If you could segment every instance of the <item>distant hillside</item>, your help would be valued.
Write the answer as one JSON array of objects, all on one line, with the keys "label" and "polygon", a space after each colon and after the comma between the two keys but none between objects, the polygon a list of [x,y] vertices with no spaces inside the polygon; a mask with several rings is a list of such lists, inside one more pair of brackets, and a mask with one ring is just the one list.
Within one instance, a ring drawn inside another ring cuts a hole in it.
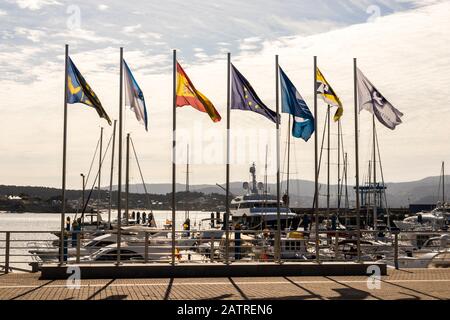
[{"label": "distant hillside", "polygon": [[[438,192],[440,176],[434,176],[415,181],[405,182],[386,182],[387,191],[386,193],[389,207],[406,207],[410,204],[433,204],[442,197]],[[291,203],[293,206],[308,207],[312,205],[314,190],[314,181],[300,180],[295,179],[290,182]],[[205,194],[216,193],[224,194],[225,192],[219,187],[215,185],[201,184],[203,185],[191,185],[189,190],[205,193]],[[160,184],[147,184],[146,186],[149,193],[158,194],[163,194],[170,193],[172,189],[172,184],[158,183]],[[242,194],[244,191],[242,187],[242,182],[230,182],[230,190],[232,194]],[[325,203],[326,185],[320,183],[319,187],[320,201],[322,207]],[[330,186],[331,192],[331,205],[334,206],[337,201],[337,186],[334,184]],[[131,185],[129,189],[137,193],[145,193],[142,184]],[[350,202],[354,204],[354,194],[353,185],[348,185],[348,191]],[[276,193],[276,184],[272,183],[267,186],[272,193]],[[185,184],[176,184],[176,191],[185,191]],[[444,180],[448,181],[445,186],[445,190],[450,190],[450,176],[446,176]],[[282,194],[286,188],[286,182],[282,181]]]},{"label": "distant hillside", "polygon": [[[434,177],[429,177],[416,181],[396,183],[392,182],[387,183],[387,193],[388,205],[391,207],[407,207],[410,203],[423,204],[433,204],[442,197],[438,192],[439,175]],[[6,196],[10,195],[14,195],[18,196],[24,194],[42,199],[60,198],[61,193],[60,189],[34,186],[12,186],[0,185],[0,195]],[[313,201],[314,185],[313,181],[299,180],[291,180],[290,188],[291,200],[291,205],[297,207],[310,207]],[[209,195],[214,193],[223,195],[226,192],[216,185],[202,184],[200,185],[191,185],[189,190]],[[165,195],[172,192],[172,188],[171,184],[163,183],[157,184],[147,184],[147,190],[150,194],[157,195]],[[242,182],[230,182],[230,190],[232,194],[237,195],[244,193],[242,186]],[[325,207],[326,185],[320,184],[319,188],[320,198],[320,206]],[[81,195],[80,190],[67,190],[67,196],[68,200],[77,200]],[[144,187],[140,184],[130,185],[130,193],[140,194],[144,193]],[[336,194],[337,190],[335,183],[331,187],[331,206],[335,206],[337,202]],[[351,206],[354,202],[354,195],[353,186],[348,186],[348,192]],[[177,192],[185,191],[185,184],[177,184],[176,187]],[[276,189],[276,185],[272,183],[267,187],[271,193],[275,193]],[[445,185],[446,190],[450,190],[450,175],[445,177],[449,183]],[[281,189],[283,194],[287,186],[283,180]],[[107,187],[101,189],[104,197],[106,195]],[[114,191],[118,188],[114,187]]]}]

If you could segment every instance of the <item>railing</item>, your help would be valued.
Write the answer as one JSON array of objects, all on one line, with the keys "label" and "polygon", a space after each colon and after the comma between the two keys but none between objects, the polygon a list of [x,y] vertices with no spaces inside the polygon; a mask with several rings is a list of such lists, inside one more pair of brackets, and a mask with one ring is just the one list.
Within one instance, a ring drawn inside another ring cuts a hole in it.
[{"label": "railing", "polygon": [[[397,268],[437,266],[450,265],[450,244],[443,238],[428,242],[424,248],[425,238],[438,237],[445,234],[449,236],[450,232],[406,232],[381,234],[372,230],[361,230],[359,244],[356,231],[319,231],[318,253],[316,247],[316,238],[314,233],[290,232],[282,232],[281,245],[281,258],[277,259],[277,250],[276,231],[260,230],[230,230],[228,246],[225,242],[225,230],[176,230],[175,250],[172,250],[171,230],[133,231],[134,230],[121,231],[121,246],[116,245],[116,231],[106,231],[107,236],[99,239],[86,232],[65,233],[63,249],[63,261],[60,261],[60,241],[59,232],[49,231],[0,231],[0,269],[7,273],[13,270],[24,271],[36,271],[42,263],[55,264],[79,264],[88,263],[93,264],[110,263],[171,263],[173,255],[177,264],[186,263],[261,263],[316,262],[320,263],[332,261],[336,262],[351,261],[357,262],[372,261],[383,261]],[[227,256],[225,251],[227,247],[229,251]]]}]

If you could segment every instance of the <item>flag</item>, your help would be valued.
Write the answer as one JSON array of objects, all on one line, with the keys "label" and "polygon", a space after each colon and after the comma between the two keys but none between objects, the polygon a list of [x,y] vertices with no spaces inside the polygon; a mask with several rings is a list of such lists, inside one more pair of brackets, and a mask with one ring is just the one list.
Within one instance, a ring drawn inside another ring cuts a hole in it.
[{"label": "flag", "polygon": [[240,72],[231,64],[232,74],[231,106],[232,109],[236,109],[252,111],[260,114],[266,117],[272,121],[276,123],[277,114],[266,106],[260,99],[250,84]]},{"label": "flag", "polygon": [[103,107],[100,101],[95,93],[87,83],[69,56],[68,61],[67,72],[68,76],[67,83],[68,87],[67,94],[67,103],[71,104],[78,103],[82,103],[91,107],[95,109],[100,117],[106,119],[110,125],[112,124],[110,119]]},{"label": "flag", "polygon": [[145,126],[145,130],[148,131],[148,122],[147,113],[144,96],[142,91],[136,81],[132,73],[125,60],[123,60],[125,84],[125,105],[130,107],[130,108],[135,114],[136,118],[139,122]]},{"label": "flag", "polygon": [[281,68],[279,68],[281,81],[281,92],[282,112],[290,114],[293,116],[292,134],[294,137],[301,138],[307,142],[314,131],[314,118],[304,100],[290,80]]},{"label": "flag", "polygon": [[399,109],[394,108],[392,104],[386,100],[383,96],[364,75],[358,68],[357,71],[357,85],[359,106],[359,110],[365,109],[371,113],[373,113],[380,122],[387,127],[392,130],[394,130],[396,126],[402,122],[401,118],[404,114],[398,110]]},{"label": "flag", "polygon": [[176,106],[181,107],[187,105],[189,105],[202,112],[206,112],[214,122],[219,122],[221,119],[221,117],[210,100],[200,92],[196,89],[184,71],[179,63],[177,62],[177,77],[176,100]]},{"label": "flag", "polygon": [[338,121],[341,117],[343,113],[343,107],[341,101],[332,88],[328,83],[322,74],[318,67],[316,70],[316,79],[317,77],[316,87],[317,93],[321,95],[324,101],[329,105],[334,106],[338,108],[333,117],[334,121]]}]

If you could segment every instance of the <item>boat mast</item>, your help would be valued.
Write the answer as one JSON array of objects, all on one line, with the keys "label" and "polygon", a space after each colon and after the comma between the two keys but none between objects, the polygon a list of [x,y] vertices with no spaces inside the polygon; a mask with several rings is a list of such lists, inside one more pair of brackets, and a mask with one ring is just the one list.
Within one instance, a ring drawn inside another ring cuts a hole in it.
[{"label": "boat mast", "polygon": [[[189,189],[189,143],[187,146],[187,154],[186,171],[186,196],[187,196],[190,190]],[[188,217],[189,219],[189,210],[187,206],[186,208],[185,217],[185,221]]]},{"label": "boat mast", "polygon": [[328,221],[330,218],[330,105],[327,105],[327,119],[328,117],[327,124],[327,209],[326,214]]},{"label": "boat mast", "polygon": [[338,139],[337,158],[337,184],[337,215],[339,218],[340,209],[341,193],[341,187],[340,164],[340,157],[341,149],[340,151],[341,141],[341,123],[339,118],[337,127],[338,133],[337,137]]},{"label": "boat mast", "polygon": [[130,163],[129,159],[130,139],[130,135],[128,132],[126,140],[126,179],[125,184],[126,182],[125,189],[125,209],[126,223],[128,226],[129,222],[129,161]]},{"label": "boat mast", "polygon": [[442,206],[444,205],[445,201],[445,164],[443,160],[442,163],[442,171],[441,169],[442,173]]},{"label": "boat mast", "polygon": [[115,142],[116,128],[117,120],[114,120],[113,132],[112,151],[111,161],[110,178],[109,195],[109,199],[108,218],[108,224],[110,227],[111,223],[111,219],[112,201],[112,188],[113,184],[114,164],[115,146]]},{"label": "boat mast", "polygon": [[288,124],[288,141],[287,160],[287,177],[286,196],[286,208],[289,208],[290,198],[289,194],[290,182],[290,158],[291,138],[290,130],[291,126],[291,116],[292,115],[288,114],[288,119],[289,117]]},{"label": "boat mast", "polygon": [[99,161],[98,181],[97,187],[98,191],[97,208],[97,230],[99,226],[99,220],[101,217],[100,212],[101,192],[101,177],[102,161],[102,157],[103,137],[103,127],[101,127],[100,136],[99,156]]},{"label": "boat mast", "polygon": [[375,116],[376,115],[372,114],[372,121],[373,141],[373,226],[374,230],[377,230],[377,215],[378,217],[377,210],[377,190],[376,169],[376,133],[375,128],[376,130],[375,123]]}]

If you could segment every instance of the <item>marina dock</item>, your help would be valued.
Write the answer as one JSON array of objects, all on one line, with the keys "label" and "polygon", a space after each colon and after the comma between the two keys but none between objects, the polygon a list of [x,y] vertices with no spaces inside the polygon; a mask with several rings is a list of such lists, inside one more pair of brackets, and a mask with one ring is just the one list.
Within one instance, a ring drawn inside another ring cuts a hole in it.
[{"label": "marina dock", "polygon": [[176,300],[187,299],[192,300],[209,299],[213,300],[232,299],[246,300],[261,299],[337,300],[344,299],[360,300],[364,299],[375,300],[447,300],[450,296],[450,269],[439,268],[429,269],[405,269],[397,270],[389,268],[386,276],[381,276],[378,288],[368,288],[368,276],[312,276],[247,277],[195,278],[170,278],[120,279],[82,279],[78,289],[67,286],[66,280],[41,280],[41,273],[11,273],[0,276],[0,300],[6,300]]},{"label": "marina dock", "polygon": [[[310,262],[287,262],[285,263],[235,263],[228,265],[220,263],[185,263],[177,265],[159,264],[142,264],[124,263],[118,266],[112,263],[108,264],[90,264],[70,265],[71,270],[75,268],[79,268],[81,277],[85,279],[124,278],[177,278],[190,277],[194,278],[215,277],[234,277],[243,275],[257,277],[290,276],[334,276],[357,275],[367,275],[369,266],[378,267],[381,275],[387,275],[387,267],[385,263],[369,262],[364,263],[346,262],[324,262],[320,263]],[[58,279],[66,279],[73,271],[69,271],[67,266],[59,266],[54,264],[42,265],[41,279],[49,280]]]}]

